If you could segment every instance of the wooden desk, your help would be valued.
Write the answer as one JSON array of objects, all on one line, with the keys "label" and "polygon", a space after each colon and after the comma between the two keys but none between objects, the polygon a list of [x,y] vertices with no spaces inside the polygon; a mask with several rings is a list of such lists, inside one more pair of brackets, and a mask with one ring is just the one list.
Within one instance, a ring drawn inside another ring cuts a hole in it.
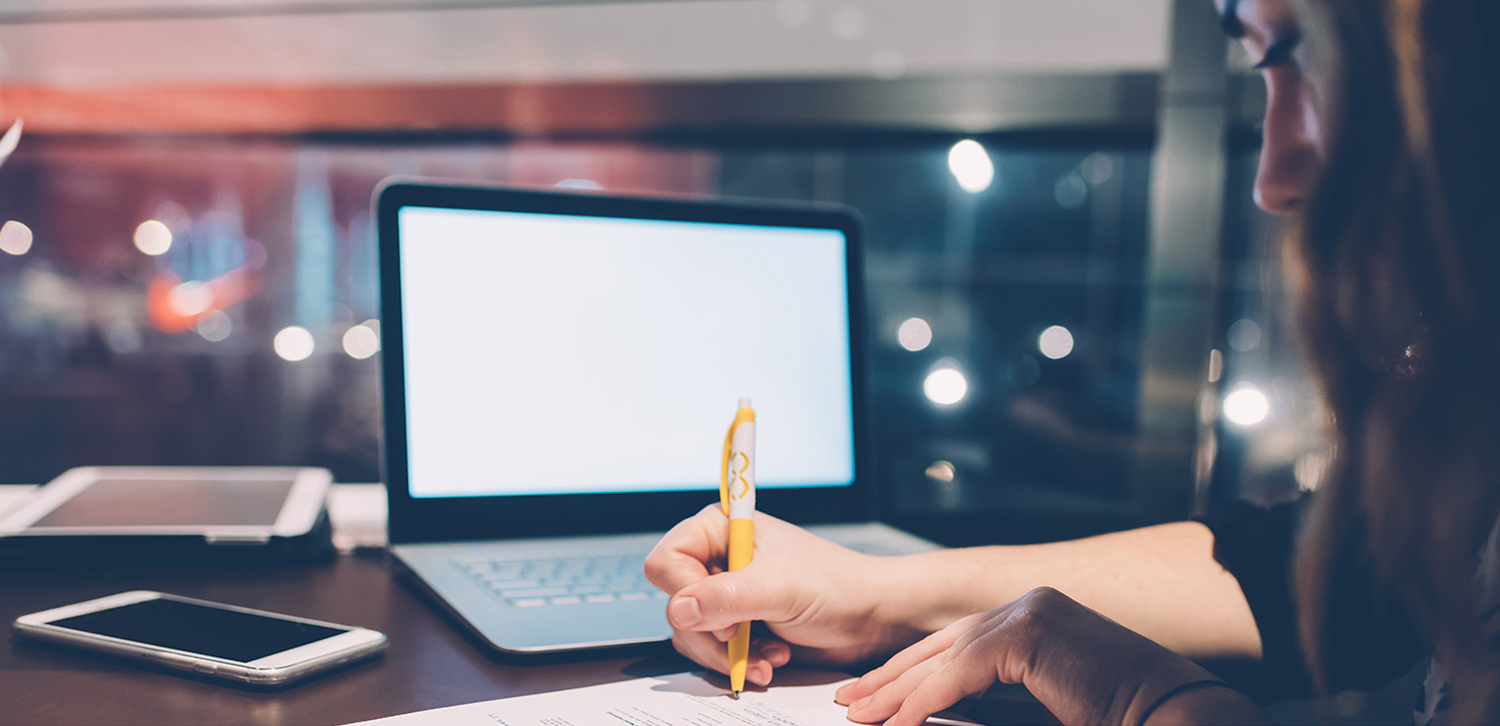
[{"label": "wooden desk", "polygon": [[391,577],[379,556],[340,556],[334,564],[295,568],[158,569],[93,571],[0,572],[0,625],[6,629],[18,615],[127,590],[149,589],[377,629],[390,637],[389,649],[381,659],[280,691],[252,691],[109,662],[89,655],[19,643],[8,638],[0,647],[0,725],[83,724],[338,724],[475,701],[610,682],[654,672],[663,673],[689,668],[689,663],[664,647],[598,659],[543,663],[535,661],[501,662],[492,659],[432,608],[425,598]]},{"label": "wooden desk", "polygon": [[[391,577],[381,555],[343,555],[330,565],[282,568],[163,569],[18,572],[0,571],[0,627],[8,635],[11,622],[20,615],[129,590],[153,590],[376,629],[387,635],[391,644],[382,658],[278,691],[257,691],[109,661],[90,654],[16,642],[6,636],[0,646],[0,726],[177,725],[256,724],[269,726],[340,724],[483,700],[598,684],[689,669],[693,665],[666,646],[560,659],[493,659],[423,596]],[[337,537],[374,545],[383,541],[383,494],[378,485],[338,485],[330,503]],[[1057,723],[1033,699],[1012,697],[1019,687],[1004,687],[965,716],[989,724]],[[0,486],[0,512],[16,502],[33,487]]]}]

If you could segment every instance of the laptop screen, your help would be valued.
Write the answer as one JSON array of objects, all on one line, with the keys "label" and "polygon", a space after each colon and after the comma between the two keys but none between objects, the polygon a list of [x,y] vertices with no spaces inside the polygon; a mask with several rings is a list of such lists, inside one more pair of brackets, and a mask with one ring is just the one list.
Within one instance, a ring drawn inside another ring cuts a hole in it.
[{"label": "laptop screen", "polygon": [[845,233],[836,230],[404,206],[398,212],[409,493],[414,498],[551,495],[717,489],[724,436],[741,397],[751,398],[757,415],[757,484],[766,488],[842,487],[854,483],[853,418]]}]

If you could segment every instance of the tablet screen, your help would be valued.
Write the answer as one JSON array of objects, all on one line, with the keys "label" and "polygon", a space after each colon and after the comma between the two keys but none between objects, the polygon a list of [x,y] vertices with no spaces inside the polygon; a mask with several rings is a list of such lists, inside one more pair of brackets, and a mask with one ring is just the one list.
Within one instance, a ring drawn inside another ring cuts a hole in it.
[{"label": "tablet screen", "polygon": [[119,479],[102,479],[87,487],[33,524],[31,528],[56,527],[186,526],[271,526],[275,524],[293,485],[292,479],[225,481]]}]

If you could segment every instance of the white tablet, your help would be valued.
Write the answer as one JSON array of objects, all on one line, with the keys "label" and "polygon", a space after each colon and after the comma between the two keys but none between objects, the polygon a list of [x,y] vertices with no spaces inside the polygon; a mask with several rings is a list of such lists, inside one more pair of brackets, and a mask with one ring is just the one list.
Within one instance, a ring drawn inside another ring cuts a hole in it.
[{"label": "white tablet", "polygon": [[177,536],[202,537],[208,544],[258,544],[307,534],[318,520],[333,480],[327,469],[284,467],[89,467],[69,470],[0,516],[0,536]]}]

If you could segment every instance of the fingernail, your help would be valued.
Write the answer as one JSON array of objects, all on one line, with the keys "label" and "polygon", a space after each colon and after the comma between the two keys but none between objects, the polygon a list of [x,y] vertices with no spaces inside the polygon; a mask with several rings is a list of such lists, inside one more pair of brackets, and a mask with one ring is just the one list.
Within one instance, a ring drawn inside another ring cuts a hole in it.
[{"label": "fingernail", "polygon": [[844,703],[847,691],[855,684],[851,683],[837,689],[835,693],[835,703]]},{"label": "fingernail", "polygon": [[873,696],[869,696],[856,701],[850,705],[849,709],[851,713],[863,710],[872,700]]},{"label": "fingernail", "polygon": [[752,681],[760,686],[767,686],[771,680],[772,670],[768,664],[761,663],[754,668],[754,674]]},{"label": "fingernail", "polygon": [[679,628],[689,628],[699,623],[703,617],[702,611],[699,601],[694,597],[679,597],[670,604],[670,613],[672,622]]}]

